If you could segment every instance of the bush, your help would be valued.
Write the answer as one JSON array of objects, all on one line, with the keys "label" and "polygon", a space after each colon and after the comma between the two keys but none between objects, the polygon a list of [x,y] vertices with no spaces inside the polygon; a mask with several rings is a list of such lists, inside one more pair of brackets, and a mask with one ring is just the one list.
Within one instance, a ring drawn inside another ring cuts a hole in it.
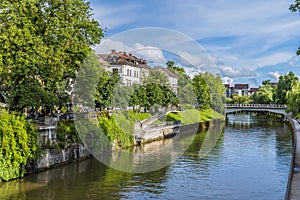
[{"label": "bush", "polygon": [[65,147],[67,143],[81,143],[81,141],[76,130],[75,125],[73,121],[61,121],[58,123],[57,130],[57,135],[58,145],[61,149],[65,148]]},{"label": "bush", "polygon": [[37,133],[33,125],[26,121],[25,117],[21,117],[20,114],[14,113],[10,115],[7,111],[1,110],[0,115],[0,175],[0,179],[5,181],[23,176],[25,171],[25,167],[28,161],[35,158],[37,150]]},{"label": "bush", "polygon": [[134,143],[133,132],[132,132],[134,128],[132,125],[134,125],[131,120],[130,117],[128,118],[121,113],[120,113],[115,116],[111,117],[103,116],[99,119],[99,123],[102,130],[112,143],[117,142],[118,147],[123,148],[129,147],[133,145]]}]

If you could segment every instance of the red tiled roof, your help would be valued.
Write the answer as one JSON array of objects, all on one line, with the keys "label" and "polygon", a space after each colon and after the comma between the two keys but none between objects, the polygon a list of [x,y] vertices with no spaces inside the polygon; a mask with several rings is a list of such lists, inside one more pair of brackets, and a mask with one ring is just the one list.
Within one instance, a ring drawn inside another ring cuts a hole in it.
[{"label": "red tiled roof", "polygon": [[[111,53],[109,54],[97,54],[98,57],[103,59],[111,64],[120,64],[137,65],[145,65],[147,64],[146,60],[139,58],[138,58],[130,53],[124,52],[126,51],[120,52],[116,52],[115,50],[111,50]],[[117,60],[116,62],[110,61],[108,61],[111,56],[112,58],[112,55],[116,55],[117,56]]]}]

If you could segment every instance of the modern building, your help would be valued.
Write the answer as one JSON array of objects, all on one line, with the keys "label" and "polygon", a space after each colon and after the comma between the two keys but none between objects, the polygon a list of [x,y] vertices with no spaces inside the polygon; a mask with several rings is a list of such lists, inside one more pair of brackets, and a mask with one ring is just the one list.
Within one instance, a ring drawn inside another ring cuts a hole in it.
[{"label": "modern building", "polygon": [[226,88],[226,92],[225,94],[227,98],[231,98],[233,94],[235,94],[239,96],[246,96],[244,95],[250,96],[254,94],[254,93],[258,91],[258,88],[251,88],[250,89],[249,84],[235,84],[232,86],[229,84],[224,84],[225,88]]},{"label": "modern building", "polygon": [[230,98],[234,93],[235,95],[235,91],[233,86],[230,86],[230,84],[224,84],[224,85],[226,89],[226,90],[225,94],[227,98]]},{"label": "modern building", "polygon": [[235,84],[234,87],[235,93],[239,96],[243,96],[248,95],[248,92],[250,88],[249,89],[249,84]]}]

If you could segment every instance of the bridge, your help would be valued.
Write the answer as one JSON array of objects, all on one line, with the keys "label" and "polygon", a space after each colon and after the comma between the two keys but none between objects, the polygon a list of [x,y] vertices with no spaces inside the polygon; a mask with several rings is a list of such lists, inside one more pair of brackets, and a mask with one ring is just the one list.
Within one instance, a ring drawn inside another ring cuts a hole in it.
[{"label": "bridge", "polygon": [[287,107],[286,105],[274,104],[225,104],[225,113],[227,114],[234,113],[242,111],[253,112],[268,112],[282,115],[286,116],[287,115],[286,111],[285,111]]}]

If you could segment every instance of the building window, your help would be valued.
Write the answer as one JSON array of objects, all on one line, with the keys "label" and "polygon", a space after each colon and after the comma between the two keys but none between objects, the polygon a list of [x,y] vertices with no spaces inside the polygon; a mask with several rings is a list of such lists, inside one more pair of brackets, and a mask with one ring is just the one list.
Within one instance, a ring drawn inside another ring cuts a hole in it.
[{"label": "building window", "polygon": [[129,69],[127,69],[127,76],[129,76]]},{"label": "building window", "polygon": [[130,74],[129,76],[132,76],[132,70],[129,70]]},{"label": "building window", "polygon": [[118,73],[118,69],[116,68],[114,68],[113,71],[113,73]]},{"label": "building window", "polygon": [[137,70],[136,75],[137,79],[139,77],[138,72]]}]

